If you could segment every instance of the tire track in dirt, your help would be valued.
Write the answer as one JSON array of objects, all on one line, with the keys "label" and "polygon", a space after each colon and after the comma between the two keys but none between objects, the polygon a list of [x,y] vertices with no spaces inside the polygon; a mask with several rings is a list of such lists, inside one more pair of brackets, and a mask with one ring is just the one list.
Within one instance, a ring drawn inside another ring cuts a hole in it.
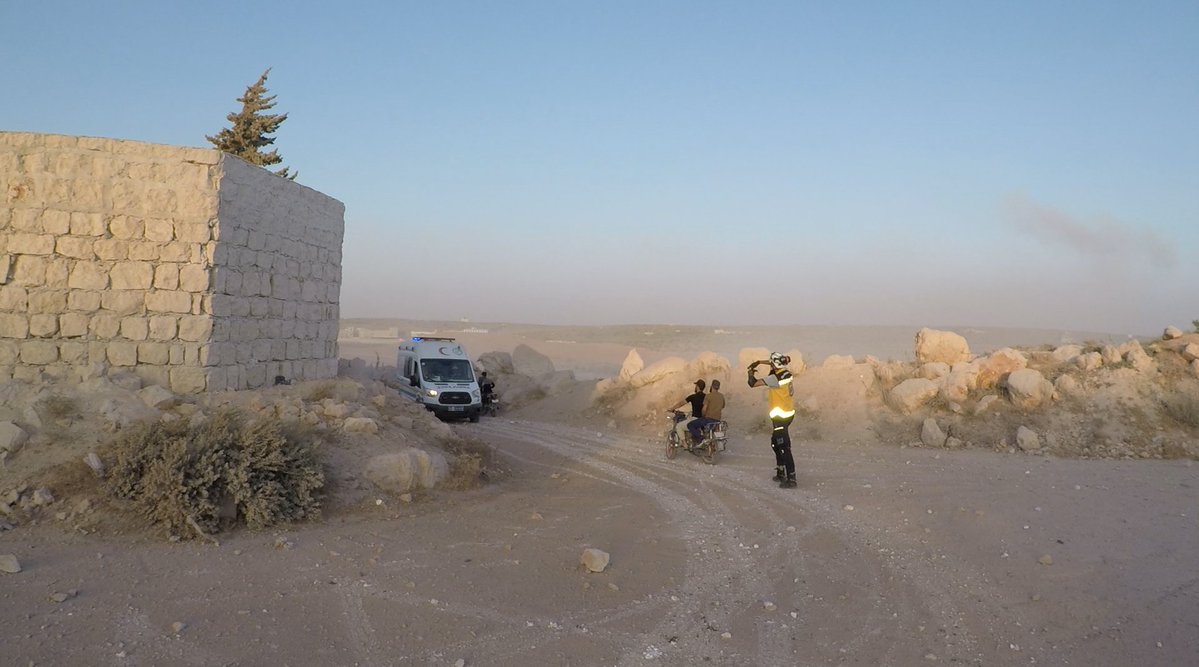
[{"label": "tire track in dirt", "polygon": [[[773,593],[814,575],[808,558],[802,557],[805,540],[822,528],[803,511],[815,503],[819,514],[832,512],[809,493],[782,494],[764,481],[762,473],[728,465],[691,465],[648,455],[645,447],[632,440],[614,439],[563,426],[511,422],[489,423],[486,431],[490,436],[532,444],[618,481],[619,486],[651,497],[669,514],[671,527],[681,533],[688,544],[696,545],[695,556],[688,559],[686,581],[666,617],[635,640],[622,642],[622,664],[642,663],[646,647],[664,636],[674,636],[698,619],[722,629],[733,627],[743,617],[753,617],[752,626],[757,639],[751,656],[740,656],[758,664],[782,664],[796,660],[795,642],[788,633],[804,621],[800,611],[787,623],[787,616],[764,616],[757,612],[773,600]],[[846,639],[837,650],[875,655],[881,664],[897,664],[890,650],[897,634],[876,631],[888,609],[892,618],[912,615],[922,606],[916,596],[893,593],[892,579],[883,560],[859,555],[847,563],[827,564],[851,571],[866,602],[857,604],[865,613],[841,618],[841,633]],[[756,549],[738,536],[750,533],[763,537],[764,548]],[[717,612],[700,608],[702,599],[717,600]],[[786,563],[787,579],[778,577],[778,563]]]}]

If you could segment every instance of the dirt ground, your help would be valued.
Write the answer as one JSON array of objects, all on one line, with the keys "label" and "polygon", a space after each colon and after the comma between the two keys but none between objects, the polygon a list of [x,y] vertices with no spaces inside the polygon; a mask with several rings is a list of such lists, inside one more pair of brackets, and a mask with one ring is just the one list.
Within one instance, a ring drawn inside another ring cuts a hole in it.
[{"label": "dirt ground", "polygon": [[[582,389],[451,429],[473,448],[488,452],[485,483],[469,491],[436,490],[404,500],[358,487],[359,502],[328,513],[325,521],[270,531],[222,533],[218,544],[106,532],[78,535],[51,521],[0,532],[0,553],[18,557],[22,572],[0,575],[0,655],[12,665],[918,665],[1187,665],[1199,662],[1199,524],[1199,467],[1189,460],[1077,460],[978,449],[948,450],[890,446],[843,438],[835,427],[796,423],[799,489],[783,490],[770,481],[773,460],[764,431],[735,420],[728,448],[712,466],[686,453],[668,461],[659,429],[614,424],[604,416],[568,410],[588,393]],[[552,359],[580,370],[618,368],[628,345],[578,340]],[[612,556],[606,570],[590,574],[579,563],[585,548],[601,549]]]}]

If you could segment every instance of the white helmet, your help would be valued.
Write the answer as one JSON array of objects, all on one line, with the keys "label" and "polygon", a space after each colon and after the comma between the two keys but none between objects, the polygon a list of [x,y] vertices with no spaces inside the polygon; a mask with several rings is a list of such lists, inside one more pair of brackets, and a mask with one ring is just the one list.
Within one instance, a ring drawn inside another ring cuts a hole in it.
[{"label": "white helmet", "polygon": [[789,364],[791,360],[789,356],[776,352],[770,353],[769,361],[773,367],[780,368]]}]

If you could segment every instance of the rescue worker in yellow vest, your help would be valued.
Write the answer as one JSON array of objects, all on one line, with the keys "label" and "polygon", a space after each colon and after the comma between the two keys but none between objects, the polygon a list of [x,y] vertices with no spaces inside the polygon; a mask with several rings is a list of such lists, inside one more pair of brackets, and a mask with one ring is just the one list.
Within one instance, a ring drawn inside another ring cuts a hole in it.
[{"label": "rescue worker in yellow vest", "polygon": [[[790,357],[774,351],[767,360],[755,361],[748,366],[748,383],[750,387],[764,386],[768,387],[769,415],[772,425],[771,446],[776,458],[776,471],[773,479],[779,482],[780,488],[793,488],[797,486],[796,473],[788,429],[794,418],[795,413],[792,382],[793,376],[786,366],[790,363]],[[757,366],[770,364],[770,372],[764,379],[756,378]]]}]

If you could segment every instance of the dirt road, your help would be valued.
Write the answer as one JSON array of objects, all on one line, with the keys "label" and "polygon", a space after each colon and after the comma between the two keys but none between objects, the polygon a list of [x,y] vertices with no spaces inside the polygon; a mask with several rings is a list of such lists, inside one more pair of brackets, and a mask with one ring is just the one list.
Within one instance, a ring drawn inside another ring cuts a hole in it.
[{"label": "dirt road", "polygon": [[[220,545],[155,543],[65,535],[58,528],[36,527],[0,533],[0,553],[16,553],[25,571],[0,577],[0,648],[5,664],[186,665],[697,665],[910,665],[915,664],[1184,665],[1199,658],[1199,466],[1167,461],[1065,461],[1019,455],[806,444],[799,447],[800,489],[782,491],[769,482],[772,462],[764,438],[734,438],[715,466],[685,454],[669,462],[657,441],[501,417],[454,428],[495,448],[497,464],[485,489],[403,503],[387,497],[369,511],[279,533],[233,535]],[[611,563],[603,573],[584,573],[578,557],[586,546],[610,552]]]}]

